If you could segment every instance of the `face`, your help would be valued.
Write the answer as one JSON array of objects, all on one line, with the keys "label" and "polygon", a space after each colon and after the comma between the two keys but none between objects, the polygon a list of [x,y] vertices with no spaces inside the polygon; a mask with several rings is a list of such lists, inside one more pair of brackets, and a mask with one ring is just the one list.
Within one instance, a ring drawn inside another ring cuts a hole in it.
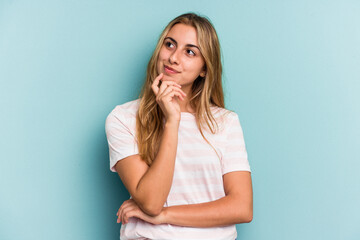
[{"label": "face", "polygon": [[166,36],[160,51],[157,63],[157,69],[159,73],[164,73],[163,81],[168,80],[174,81],[182,86],[183,90],[190,89],[193,83],[198,76],[205,76],[204,65],[205,64],[204,59],[199,49],[196,31],[194,27],[180,23],[178,23],[172,27]]}]

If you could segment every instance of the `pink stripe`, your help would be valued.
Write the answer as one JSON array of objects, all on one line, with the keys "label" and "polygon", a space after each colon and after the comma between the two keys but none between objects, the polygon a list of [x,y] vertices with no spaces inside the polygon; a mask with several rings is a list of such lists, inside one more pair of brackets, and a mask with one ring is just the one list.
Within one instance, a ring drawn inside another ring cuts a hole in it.
[{"label": "pink stripe", "polygon": [[238,139],[239,137],[239,139],[243,138],[243,133],[239,131],[235,131],[237,132],[233,132],[229,133],[228,138],[228,139],[235,138],[233,139]]},{"label": "pink stripe", "polygon": [[[175,172],[170,193],[168,197],[168,204],[183,204],[207,202],[221,198],[225,196],[222,176],[223,171],[228,172],[234,171],[237,169],[245,169],[249,168],[243,134],[237,114],[222,108],[212,107],[211,110],[218,122],[219,131],[215,135],[204,130],[205,136],[214,147],[219,155],[219,158],[211,146],[204,140],[197,127],[194,116],[184,114],[181,120],[178,134],[178,146],[176,159]],[[127,224],[122,225],[121,233],[121,237],[125,239],[172,239],[177,238],[190,239],[217,240],[234,239],[236,235],[235,225],[227,227],[209,228],[189,228],[164,224],[156,226],[134,218]],[[136,128],[136,114],[140,100],[135,100],[115,107],[106,120],[106,132],[108,140],[110,157],[110,167],[120,158],[128,154],[135,154],[137,149],[135,136]],[[223,116],[224,113],[230,113]]]},{"label": "pink stripe", "polygon": [[206,157],[213,158],[214,156],[217,157],[217,156],[214,150],[209,146],[209,149],[205,149],[189,150],[178,150],[177,155],[177,157],[190,157],[194,159],[194,158],[201,157]]},{"label": "pink stripe", "polygon": [[205,184],[208,185],[212,184],[214,185],[218,185],[222,186],[222,185],[221,181],[219,184],[219,179],[214,177],[208,178],[210,177],[202,177],[200,178],[196,178],[178,179],[173,179],[173,186],[177,188],[178,187],[186,187],[190,185],[195,186],[200,185],[200,186]]},{"label": "pink stripe", "polygon": [[246,150],[244,145],[239,145],[241,146],[237,145],[231,145],[226,148],[226,152],[245,152]]},{"label": "pink stripe", "polygon": [[177,193],[171,193],[168,197],[168,201],[180,201],[184,200],[185,201],[189,200],[191,202],[197,202],[200,200],[209,199],[206,201],[211,201],[224,197],[224,192],[222,191],[213,191],[212,193],[206,192],[197,192]]}]

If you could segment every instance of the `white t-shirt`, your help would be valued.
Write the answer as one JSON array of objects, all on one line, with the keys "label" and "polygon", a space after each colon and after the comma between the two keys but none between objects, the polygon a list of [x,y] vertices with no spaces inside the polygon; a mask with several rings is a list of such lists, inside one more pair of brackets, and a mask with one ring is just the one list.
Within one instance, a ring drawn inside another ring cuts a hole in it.
[{"label": "white t-shirt", "polygon": [[[190,113],[182,112],[178,133],[178,143],[173,180],[170,192],[164,206],[182,205],[209,202],[219,199],[225,196],[222,176],[228,172],[237,171],[251,171],[248,160],[241,126],[237,114],[218,107],[211,107],[212,112],[219,125],[219,131],[215,134],[202,130],[205,136],[212,146],[205,141],[196,125],[195,115]],[[186,240],[190,239],[217,240],[234,240],[237,236],[235,225],[223,227],[200,228],[176,226],[168,224],[154,225],[137,218],[130,218],[128,223],[121,226],[120,235],[120,240],[135,239],[177,239]],[[115,107],[113,111],[107,117],[105,127],[109,146],[110,164],[110,170],[116,172],[114,167],[117,161],[134,154],[139,154],[136,139],[136,114],[139,104],[139,99]]]}]

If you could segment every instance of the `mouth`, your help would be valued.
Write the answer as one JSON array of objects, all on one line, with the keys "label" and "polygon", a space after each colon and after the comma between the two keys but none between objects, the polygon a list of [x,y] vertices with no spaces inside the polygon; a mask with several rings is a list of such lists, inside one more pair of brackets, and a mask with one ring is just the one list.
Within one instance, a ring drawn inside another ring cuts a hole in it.
[{"label": "mouth", "polygon": [[175,74],[180,72],[166,65],[164,65],[165,72],[167,73],[174,74]]}]

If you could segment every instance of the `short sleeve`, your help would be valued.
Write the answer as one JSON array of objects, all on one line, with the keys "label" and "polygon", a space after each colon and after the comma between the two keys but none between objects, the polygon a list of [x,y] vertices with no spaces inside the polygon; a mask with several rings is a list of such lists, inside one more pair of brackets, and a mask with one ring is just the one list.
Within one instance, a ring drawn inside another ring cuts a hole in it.
[{"label": "short sleeve", "polygon": [[251,172],[250,166],[248,160],[247,151],[246,151],[242,128],[237,114],[232,111],[228,116],[228,120],[226,125],[226,144],[224,152],[222,158],[222,173],[223,175],[230,172],[237,171],[247,171]]},{"label": "short sleeve", "polygon": [[105,128],[109,149],[110,165],[110,169],[112,172],[116,172],[115,165],[118,161],[135,154],[138,154],[138,149],[134,131],[131,127],[129,123],[128,124],[129,119],[128,119],[118,111],[113,110],[107,117],[105,124]]}]

